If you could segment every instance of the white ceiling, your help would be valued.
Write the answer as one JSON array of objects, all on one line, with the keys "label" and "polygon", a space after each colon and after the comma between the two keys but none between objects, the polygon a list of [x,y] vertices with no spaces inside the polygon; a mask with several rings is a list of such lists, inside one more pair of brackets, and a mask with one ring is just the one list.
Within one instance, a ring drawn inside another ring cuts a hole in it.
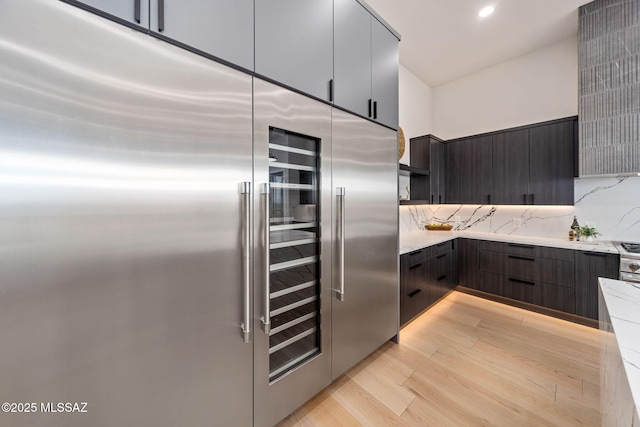
[{"label": "white ceiling", "polygon": [[[401,34],[400,53],[400,63],[432,88],[541,48],[577,34],[578,24],[578,7],[592,0],[365,0],[379,15]],[[495,12],[487,18],[479,18],[478,11],[489,4],[495,6]]]}]

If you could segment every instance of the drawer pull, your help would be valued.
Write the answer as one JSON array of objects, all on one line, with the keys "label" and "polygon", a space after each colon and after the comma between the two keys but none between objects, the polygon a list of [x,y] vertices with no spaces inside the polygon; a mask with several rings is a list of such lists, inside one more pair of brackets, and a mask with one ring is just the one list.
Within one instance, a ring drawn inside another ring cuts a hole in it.
[{"label": "drawer pull", "polygon": [[419,293],[423,291],[421,289],[417,289],[408,294],[408,296],[411,298],[418,294]]},{"label": "drawer pull", "polygon": [[534,261],[537,259],[529,257],[525,257],[519,256],[509,255],[508,258],[521,260],[530,261]]},{"label": "drawer pull", "polygon": [[437,278],[437,281],[440,281],[448,277],[447,276],[446,274],[444,275],[442,275]]},{"label": "drawer pull", "polygon": [[522,244],[510,243],[509,242],[508,246],[513,247],[531,249],[535,249],[535,246]]},{"label": "drawer pull", "polygon": [[442,258],[446,256],[447,256],[446,252],[445,254],[438,255],[437,258],[438,259]]},{"label": "drawer pull", "polygon": [[416,263],[418,264],[411,265],[409,268],[410,270],[413,269],[417,268],[423,265],[421,264],[423,263]]},{"label": "drawer pull", "polygon": [[535,282],[528,281],[519,279],[512,278],[508,278],[508,281],[518,283],[524,284],[532,286],[535,286]]}]

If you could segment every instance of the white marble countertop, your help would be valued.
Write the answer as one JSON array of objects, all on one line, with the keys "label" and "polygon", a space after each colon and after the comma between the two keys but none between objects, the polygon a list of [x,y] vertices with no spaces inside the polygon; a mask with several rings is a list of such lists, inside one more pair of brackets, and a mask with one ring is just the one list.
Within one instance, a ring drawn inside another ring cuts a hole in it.
[{"label": "white marble countertop", "polygon": [[617,280],[601,278],[599,280],[601,290],[616,338],[631,391],[636,407],[640,407],[640,341],[638,337],[640,333],[640,284],[636,284]]},{"label": "white marble countertop", "polygon": [[562,239],[548,238],[490,233],[475,232],[463,231],[416,231],[408,233],[400,233],[400,255],[460,237],[465,238],[513,243],[530,244],[534,245],[579,250],[586,251],[618,254],[618,250],[609,241],[581,242],[573,242]]}]

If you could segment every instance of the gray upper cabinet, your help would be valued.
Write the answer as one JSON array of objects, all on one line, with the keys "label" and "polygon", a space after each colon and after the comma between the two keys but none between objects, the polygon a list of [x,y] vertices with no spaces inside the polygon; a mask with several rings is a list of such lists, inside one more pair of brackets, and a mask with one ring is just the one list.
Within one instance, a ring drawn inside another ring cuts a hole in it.
[{"label": "gray upper cabinet", "polygon": [[334,104],[365,117],[371,117],[369,110],[369,103],[371,99],[372,82],[371,77],[371,14],[355,0],[334,0],[334,74]]},{"label": "gray upper cabinet", "polygon": [[261,75],[323,100],[330,101],[330,83],[333,78],[333,0],[255,0],[255,72]]},{"label": "gray upper cabinet", "polygon": [[248,70],[253,70],[253,42],[254,38],[253,27],[253,16],[254,0],[150,0],[150,30],[183,44],[228,62],[235,64]]},{"label": "gray upper cabinet", "polygon": [[372,16],[371,21],[372,47],[372,88],[373,110],[373,119],[394,129],[398,129],[398,64],[399,60],[398,43],[398,39],[383,25],[376,19]]},{"label": "gray upper cabinet", "polygon": [[86,5],[95,10],[112,16],[119,19],[148,29],[149,23],[149,0],[82,0],[75,2]]},{"label": "gray upper cabinet", "polygon": [[383,124],[394,129],[398,128],[398,38],[355,0],[334,0],[334,43],[335,97],[334,101],[336,105]]}]

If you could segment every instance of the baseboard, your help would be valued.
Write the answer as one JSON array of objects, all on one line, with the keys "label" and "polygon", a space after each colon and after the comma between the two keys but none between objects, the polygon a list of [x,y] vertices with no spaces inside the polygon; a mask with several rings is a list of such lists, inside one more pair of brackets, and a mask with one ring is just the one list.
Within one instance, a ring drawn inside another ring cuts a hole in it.
[{"label": "baseboard", "polygon": [[598,329],[600,325],[598,321],[573,314],[531,304],[496,295],[462,286],[457,286],[455,290],[464,293],[490,300],[523,309],[554,317],[575,323]]}]

